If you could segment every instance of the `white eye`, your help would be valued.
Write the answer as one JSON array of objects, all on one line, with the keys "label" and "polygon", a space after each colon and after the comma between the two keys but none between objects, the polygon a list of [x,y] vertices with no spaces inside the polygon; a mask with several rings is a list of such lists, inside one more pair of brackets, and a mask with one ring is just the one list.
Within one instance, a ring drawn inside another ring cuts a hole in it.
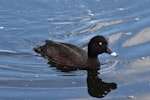
[{"label": "white eye", "polygon": [[99,45],[102,45],[102,42],[99,42]]}]

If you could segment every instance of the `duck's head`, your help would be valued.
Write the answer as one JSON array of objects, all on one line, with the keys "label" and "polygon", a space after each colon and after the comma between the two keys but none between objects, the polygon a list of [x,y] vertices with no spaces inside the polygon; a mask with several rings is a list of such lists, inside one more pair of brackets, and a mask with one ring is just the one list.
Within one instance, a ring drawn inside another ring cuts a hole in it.
[{"label": "duck's head", "polygon": [[93,37],[90,41],[88,45],[88,57],[93,58],[98,56],[98,54],[105,53],[107,53],[113,56],[117,56],[117,53],[112,51],[109,47],[108,44],[107,40],[102,36],[98,36],[100,35]]}]

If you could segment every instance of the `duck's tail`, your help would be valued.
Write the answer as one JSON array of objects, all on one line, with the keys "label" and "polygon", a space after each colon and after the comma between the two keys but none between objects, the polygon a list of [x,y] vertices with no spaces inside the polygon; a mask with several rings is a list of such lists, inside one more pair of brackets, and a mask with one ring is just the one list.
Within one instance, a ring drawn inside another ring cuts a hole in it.
[{"label": "duck's tail", "polygon": [[38,47],[33,48],[34,51],[40,54],[42,53],[42,46],[38,46]]}]

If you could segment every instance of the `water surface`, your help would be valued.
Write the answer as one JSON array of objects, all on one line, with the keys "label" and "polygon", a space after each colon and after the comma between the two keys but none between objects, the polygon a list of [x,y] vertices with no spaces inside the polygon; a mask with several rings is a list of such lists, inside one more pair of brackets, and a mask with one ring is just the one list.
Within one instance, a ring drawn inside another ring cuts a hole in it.
[{"label": "water surface", "polygon": [[104,35],[109,41],[110,45],[113,50],[119,53],[119,56],[115,58],[105,54],[100,55],[99,59],[103,64],[97,75],[100,81],[108,83],[113,83],[117,84],[117,88],[113,90],[103,97],[103,100],[126,100],[130,99],[143,100],[149,100],[150,96],[150,51],[150,35],[149,37],[150,29],[150,0],[113,0],[109,1],[103,0],[89,0],[83,1],[71,0],[1,0],[0,3],[0,95],[0,99],[3,100],[42,100],[40,99],[49,100],[87,100],[100,99],[92,96],[88,93],[88,84],[87,80],[88,76],[87,71],[84,70],[71,72],[62,72],[49,65],[45,59],[37,55],[33,50],[35,46],[44,44],[44,40],[49,39],[57,41],[71,43],[81,47],[85,50],[87,50],[87,43],[94,35]]}]

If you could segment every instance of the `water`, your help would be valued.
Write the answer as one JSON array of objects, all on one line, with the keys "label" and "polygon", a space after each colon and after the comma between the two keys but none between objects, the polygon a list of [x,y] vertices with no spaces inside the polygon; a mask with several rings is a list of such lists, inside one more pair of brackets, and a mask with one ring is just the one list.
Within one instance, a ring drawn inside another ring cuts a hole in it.
[{"label": "water", "polygon": [[150,0],[104,0],[89,0],[83,1],[71,0],[1,0],[0,3],[0,95],[0,100],[42,100],[40,99],[49,100],[85,100],[100,99],[92,96],[88,93],[87,72],[83,70],[71,72],[62,72],[50,66],[45,59],[37,55],[33,50],[35,46],[44,44],[44,40],[48,39],[75,44],[86,50],[87,43],[94,35],[104,35],[109,40],[111,48],[115,51],[119,53],[119,57],[113,58],[106,54],[99,55],[100,62],[107,64],[102,65],[98,75],[99,79],[103,82],[117,84],[117,88],[108,93],[103,99],[106,100],[125,100],[129,99],[144,100],[149,100],[150,96],[150,68],[149,70],[150,62],[150,38],[149,34],[150,30]]}]

